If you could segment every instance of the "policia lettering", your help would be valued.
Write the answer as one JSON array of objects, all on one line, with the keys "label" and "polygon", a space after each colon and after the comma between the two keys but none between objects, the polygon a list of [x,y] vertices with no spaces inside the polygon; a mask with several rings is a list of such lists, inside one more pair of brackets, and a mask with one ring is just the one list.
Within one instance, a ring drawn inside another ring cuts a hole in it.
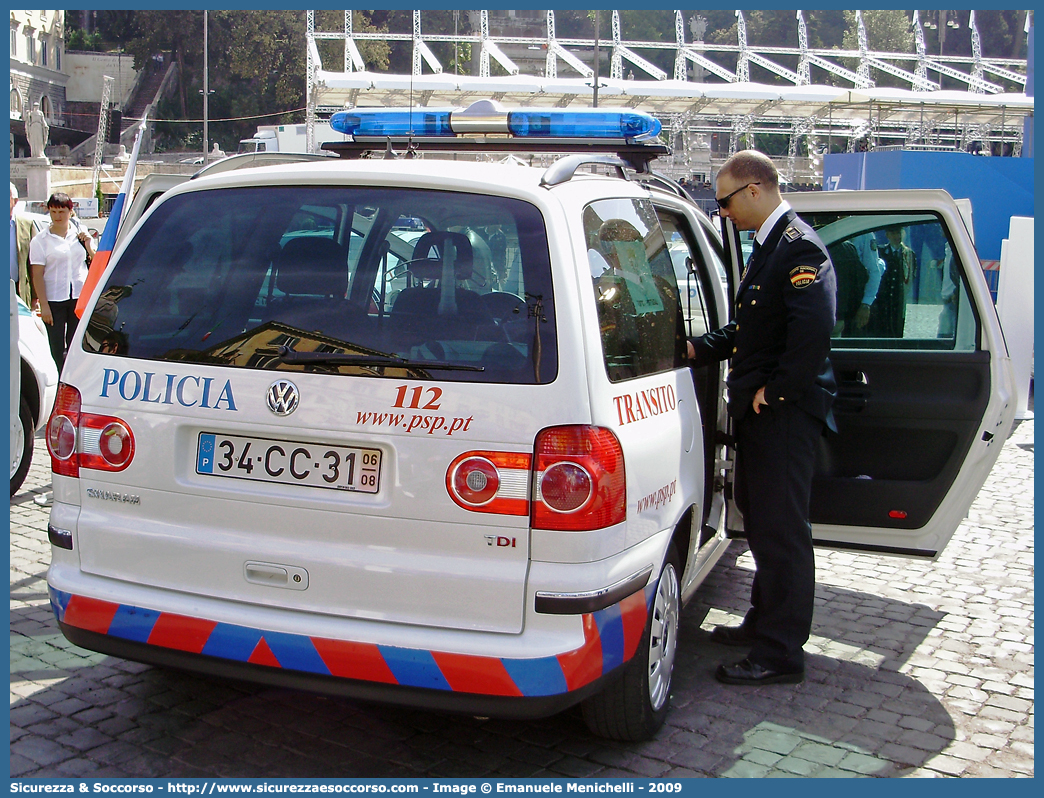
[{"label": "policia lettering", "polygon": [[[117,393],[123,400],[170,405],[177,404],[182,406],[237,411],[230,380],[219,390],[215,389],[213,377],[181,376],[170,374],[160,375],[150,372],[140,373],[131,369],[123,373],[107,367],[104,371],[100,397],[114,399]],[[110,397],[110,388],[114,392]]]}]

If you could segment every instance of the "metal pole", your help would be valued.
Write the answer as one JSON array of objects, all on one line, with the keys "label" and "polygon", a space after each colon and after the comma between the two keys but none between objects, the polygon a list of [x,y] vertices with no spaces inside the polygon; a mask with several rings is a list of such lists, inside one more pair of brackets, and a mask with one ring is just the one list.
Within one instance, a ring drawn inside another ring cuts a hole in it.
[{"label": "metal pole", "polygon": [[1001,137],[1000,135],[1001,142],[1000,147],[1000,155],[1003,156],[1004,154],[1005,129],[1006,125],[1006,105],[1002,107]]},{"label": "metal pole", "polygon": [[599,47],[600,12],[596,8],[595,13],[595,28],[593,89],[593,108],[598,108],[599,71],[599,62],[600,58]]},{"label": "metal pole", "polygon": [[203,56],[203,162],[205,166],[208,162],[209,149],[208,112],[209,87],[208,82],[208,12],[204,9]]},{"label": "metal pole", "polygon": [[868,115],[867,119],[868,123],[868,127],[866,141],[866,151],[872,151],[874,144],[873,108],[872,99],[868,101]]}]

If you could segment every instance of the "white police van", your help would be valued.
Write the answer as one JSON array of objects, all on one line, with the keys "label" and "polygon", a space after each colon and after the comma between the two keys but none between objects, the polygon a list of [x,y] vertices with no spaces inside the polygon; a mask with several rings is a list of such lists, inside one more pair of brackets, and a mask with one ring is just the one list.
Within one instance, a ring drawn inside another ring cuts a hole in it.
[{"label": "white police van", "polygon": [[[163,193],[118,245],[67,361],[47,436],[54,472],[49,591],[63,634],[80,646],[130,659],[338,694],[483,715],[538,718],[581,702],[592,731],[625,740],[652,736],[667,713],[681,607],[727,547],[726,499],[732,459],[723,399],[723,368],[689,370],[683,338],[726,323],[738,269],[739,238],[730,227],[724,238],[676,187],[650,170],[659,122],[633,111],[502,110],[488,101],[466,110],[342,111],[334,122],[354,140],[330,146],[342,159],[203,175]],[[929,557],[941,551],[986,477],[1013,420],[1011,368],[973,248],[948,198],[938,192],[790,196],[836,251],[898,224],[926,273],[908,303],[909,335],[869,335],[876,328],[837,330],[839,435],[823,439],[812,505],[818,543]],[[359,158],[436,150],[494,155],[528,149],[566,155],[548,167],[432,158]],[[942,271],[957,283],[945,302]]]}]

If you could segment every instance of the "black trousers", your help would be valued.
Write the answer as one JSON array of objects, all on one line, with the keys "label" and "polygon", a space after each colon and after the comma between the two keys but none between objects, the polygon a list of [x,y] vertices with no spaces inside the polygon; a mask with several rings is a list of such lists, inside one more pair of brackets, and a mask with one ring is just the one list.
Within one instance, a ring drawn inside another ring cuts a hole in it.
[{"label": "black trousers", "polygon": [[825,424],[796,406],[762,407],[760,414],[750,411],[736,423],[737,454],[736,473],[736,501],[743,515],[747,539],[756,567],[749,610],[744,622],[755,634],[750,660],[766,667],[796,669],[804,666],[803,646],[810,634],[814,606],[815,568],[809,514],[810,495],[817,440],[822,435]]},{"label": "black trousers", "polygon": [[76,331],[78,319],[75,314],[76,298],[65,300],[48,302],[52,317],[52,325],[45,325],[48,337],[51,353],[60,373],[64,365],[65,354],[72,341]]}]

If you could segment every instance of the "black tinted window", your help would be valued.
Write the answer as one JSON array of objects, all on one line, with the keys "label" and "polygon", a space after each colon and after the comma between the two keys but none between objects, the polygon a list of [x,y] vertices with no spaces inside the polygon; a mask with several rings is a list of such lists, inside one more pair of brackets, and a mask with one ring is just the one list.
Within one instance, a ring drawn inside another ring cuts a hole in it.
[{"label": "black tinted window", "polygon": [[[433,376],[439,379],[520,383],[550,382],[557,373],[556,328],[548,249],[543,219],[533,206],[517,200],[449,192],[363,188],[261,187],[205,191],[173,197],[159,206],[130,243],[106,284],[88,326],[84,345],[87,350],[154,360],[183,360],[249,368],[316,371],[371,376]],[[291,357],[279,347],[312,356]]]}]

